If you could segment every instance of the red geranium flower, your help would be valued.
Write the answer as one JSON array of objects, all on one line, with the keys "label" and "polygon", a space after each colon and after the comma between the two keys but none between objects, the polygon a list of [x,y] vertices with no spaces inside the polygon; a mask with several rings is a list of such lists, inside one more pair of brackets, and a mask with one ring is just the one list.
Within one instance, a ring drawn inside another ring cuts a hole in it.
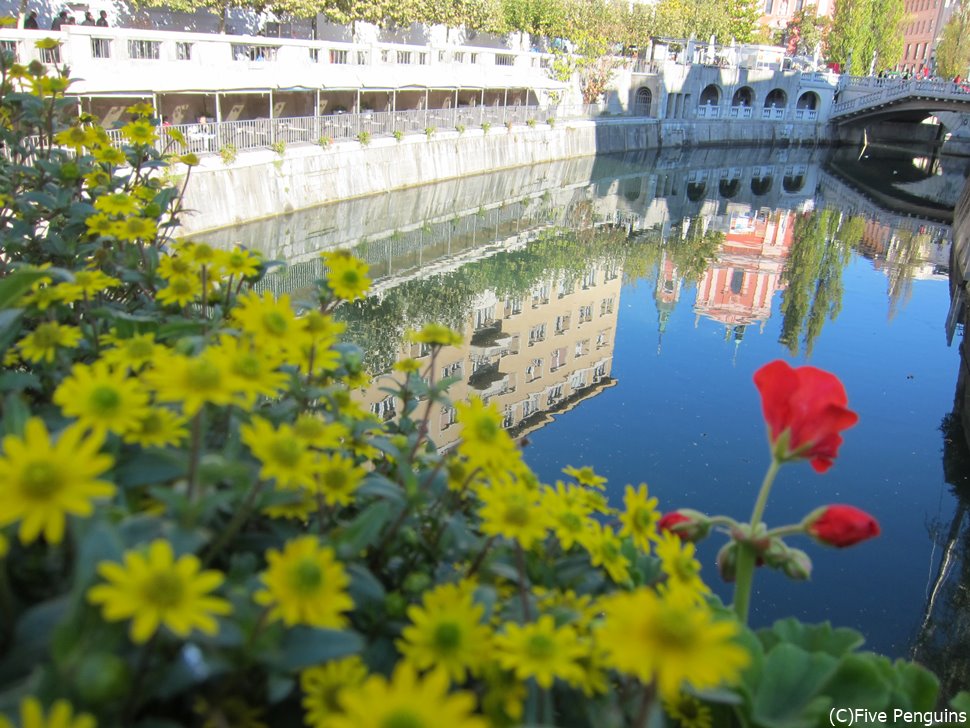
[{"label": "red geranium flower", "polygon": [[776,457],[781,460],[803,458],[810,459],[812,467],[818,472],[825,472],[832,464],[842,440],[839,432],[854,425],[858,419],[857,414],[846,407],[847,397],[844,387],[838,377],[828,372],[809,366],[793,368],[783,361],[777,360],[760,368],[754,375],[754,381],[761,395],[763,411]]},{"label": "red geranium flower", "polygon": [[823,543],[840,548],[850,546],[880,534],[879,523],[868,513],[849,505],[830,505],[808,518],[807,532]]},{"label": "red geranium flower", "polygon": [[687,537],[686,533],[680,532],[673,529],[677,524],[690,522],[689,518],[675,511],[672,511],[662,516],[657,524],[658,530],[662,531],[667,530],[671,531],[678,535],[682,540],[686,540]]}]

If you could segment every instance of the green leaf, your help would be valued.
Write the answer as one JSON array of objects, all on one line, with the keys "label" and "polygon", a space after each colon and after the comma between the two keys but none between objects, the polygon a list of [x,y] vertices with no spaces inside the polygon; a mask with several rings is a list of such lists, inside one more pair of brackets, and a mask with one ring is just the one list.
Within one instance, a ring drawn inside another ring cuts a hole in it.
[{"label": "green leaf", "polygon": [[29,609],[21,616],[16,625],[12,643],[8,648],[0,664],[0,685],[9,682],[14,678],[25,674],[41,662],[48,651],[50,641],[56,627],[65,617],[68,607],[68,598],[63,596],[53,600],[43,602]]},{"label": "green leaf", "polygon": [[833,706],[849,706],[877,710],[886,707],[889,700],[891,686],[880,673],[876,666],[877,660],[884,659],[871,654],[850,655],[845,656],[840,662],[836,671],[823,689],[824,694],[831,698]]},{"label": "green leaf", "polygon": [[352,579],[348,590],[357,608],[369,602],[383,602],[387,593],[382,584],[370,571],[360,564],[351,564],[345,568]]},{"label": "green leaf", "polygon": [[280,643],[278,652],[269,657],[271,663],[279,669],[290,671],[296,671],[361,652],[364,646],[364,641],[360,635],[354,632],[322,629],[314,629],[306,627],[297,627],[287,630]]},{"label": "green leaf", "polygon": [[833,628],[829,622],[814,625],[804,624],[793,618],[776,621],[771,628],[759,630],[758,635],[764,645],[766,651],[770,652],[777,643],[786,643],[796,645],[809,652],[823,652],[838,658],[863,645],[864,639],[860,633],[847,628]]},{"label": "green leaf", "polygon": [[752,719],[765,728],[810,728],[818,723],[820,717],[829,707],[830,701],[819,694],[822,687],[830,680],[836,669],[838,662],[836,658],[824,653],[810,653],[795,645],[782,643],[778,645],[768,653],[765,659],[761,681],[753,695]]},{"label": "green leaf", "polygon": [[51,275],[46,271],[31,268],[16,270],[4,278],[0,279],[0,309],[6,309],[15,306],[22,296],[29,291],[33,283]]},{"label": "green leaf", "polygon": [[[18,392],[28,389],[35,391],[41,390],[41,383],[39,377],[32,372],[8,371],[0,375],[0,391],[11,391]],[[0,318],[2,318],[6,312],[0,312]]]},{"label": "green leaf", "polygon": [[908,710],[923,711],[933,710],[936,705],[939,692],[939,681],[930,671],[915,663],[897,660],[894,666],[895,688],[893,692],[893,707],[900,707]]},{"label": "green leaf", "polygon": [[371,473],[364,480],[357,492],[361,495],[366,496],[373,496],[385,499],[399,505],[403,505],[405,501],[404,494],[400,486],[382,475],[375,473]]},{"label": "green leaf", "polygon": [[125,488],[166,483],[185,474],[186,470],[185,454],[159,450],[144,450],[136,457],[127,461],[115,470],[116,481],[118,485]]},{"label": "green leaf", "polygon": [[10,435],[22,436],[24,432],[25,426],[31,415],[30,411],[20,394],[16,393],[12,393],[5,398],[3,405],[3,434]]},{"label": "green leaf", "polygon": [[340,551],[354,557],[374,544],[383,529],[387,524],[392,511],[391,505],[385,501],[377,501],[366,508],[352,521],[341,535],[340,540]]}]

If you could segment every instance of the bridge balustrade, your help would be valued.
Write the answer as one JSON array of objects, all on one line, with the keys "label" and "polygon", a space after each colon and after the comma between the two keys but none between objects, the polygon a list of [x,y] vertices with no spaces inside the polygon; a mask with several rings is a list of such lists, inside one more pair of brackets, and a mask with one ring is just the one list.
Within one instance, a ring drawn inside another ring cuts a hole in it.
[{"label": "bridge balustrade", "polygon": [[732,106],[730,109],[730,118],[750,119],[753,114],[753,108],[749,106]]}]

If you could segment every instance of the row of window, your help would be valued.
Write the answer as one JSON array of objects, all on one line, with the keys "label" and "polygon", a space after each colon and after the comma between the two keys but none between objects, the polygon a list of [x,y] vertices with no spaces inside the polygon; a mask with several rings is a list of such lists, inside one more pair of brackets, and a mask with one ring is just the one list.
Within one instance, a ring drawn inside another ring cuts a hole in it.
[{"label": "row of window", "polygon": [[907,44],[906,46],[904,59],[925,60],[930,52],[931,43],[915,43],[915,51],[912,56],[910,56],[911,44]]},{"label": "row of window", "polygon": [[905,32],[907,36],[916,33],[923,33],[932,32],[934,28],[935,19],[931,19],[910,23]]}]

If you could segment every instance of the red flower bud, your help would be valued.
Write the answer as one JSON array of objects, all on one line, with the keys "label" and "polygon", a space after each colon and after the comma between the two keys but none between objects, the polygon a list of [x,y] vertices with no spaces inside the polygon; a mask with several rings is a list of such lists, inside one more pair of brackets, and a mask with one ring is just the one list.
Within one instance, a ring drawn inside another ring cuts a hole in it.
[{"label": "red flower bud", "polygon": [[807,532],[823,543],[840,548],[847,547],[878,535],[881,531],[878,522],[868,513],[849,505],[830,505],[810,515],[806,520]]},{"label": "red flower bud", "polygon": [[754,381],[761,395],[763,411],[776,457],[782,460],[801,458],[810,459],[812,467],[818,472],[823,472],[831,466],[842,441],[839,432],[852,426],[858,421],[858,415],[846,407],[847,397],[841,381],[834,374],[809,366],[793,368],[783,361],[777,360],[760,368],[754,375]]},{"label": "red flower bud", "polygon": [[671,532],[678,536],[682,541],[696,542],[706,537],[710,533],[711,525],[709,517],[702,513],[691,509],[681,509],[667,513],[658,521],[658,530]]}]

